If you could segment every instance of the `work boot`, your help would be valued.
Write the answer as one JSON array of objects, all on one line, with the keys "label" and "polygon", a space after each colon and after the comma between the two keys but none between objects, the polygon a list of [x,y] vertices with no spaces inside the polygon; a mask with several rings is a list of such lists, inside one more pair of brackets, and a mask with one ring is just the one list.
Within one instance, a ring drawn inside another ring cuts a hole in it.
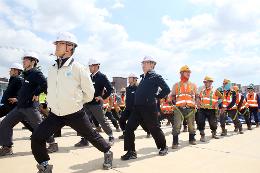
[{"label": "work boot", "polygon": [[227,134],[227,130],[224,128],[222,128],[221,136],[226,136]]},{"label": "work boot", "polygon": [[110,136],[109,138],[109,142],[108,142],[111,147],[113,145],[115,141],[113,136]]},{"label": "work boot", "polygon": [[172,149],[177,149],[179,144],[178,139],[178,135],[174,136],[173,137]]},{"label": "work boot", "polygon": [[200,134],[201,136],[200,141],[202,142],[206,142],[205,134],[204,130],[200,130]]},{"label": "work boot", "polygon": [[40,173],[52,173],[53,165],[51,165],[43,166],[38,164],[37,167],[39,171],[37,172]]},{"label": "work boot", "polygon": [[146,138],[150,138],[151,134],[149,133],[147,133]]},{"label": "work boot", "polygon": [[12,155],[13,154],[12,147],[6,147],[2,146],[4,147],[0,148],[0,157],[3,156]]},{"label": "work boot", "polygon": [[244,134],[242,127],[239,129],[239,134]]},{"label": "work boot", "polygon": [[47,149],[48,154],[49,153],[53,153],[58,151],[58,143],[50,143],[48,148]]},{"label": "work boot", "polygon": [[109,151],[106,153],[104,153],[104,158],[103,169],[107,170],[112,168],[113,156],[113,152]]},{"label": "work boot", "polygon": [[212,138],[216,139],[220,139],[219,138],[216,134],[216,131],[212,131]]},{"label": "work boot", "polygon": [[137,154],[136,151],[128,151],[125,155],[121,156],[121,160],[125,160],[124,161],[126,160],[135,159],[137,158]]},{"label": "work boot", "polygon": [[234,132],[238,132],[240,130],[236,127],[235,126]]},{"label": "work boot", "polygon": [[89,146],[89,142],[84,138],[81,138],[81,140],[79,142],[74,145],[74,147],[82,147]]},{"label": "work boot", "polygon": [[182,133],[183,132],[188,132],[188,130],[187,126],[184,126]]},{"label": "work boot", "polygon": [[101,133],[102,132],[102,128],[100,127],[96,127],[96,132]]},{"label": "work boot", "polygon": [[159,155],[162,156],[164,156],[168,154],[168,147],[166,146],[167,147],[163,148],[159,151]]},{"label": "work boot", "polygon": [[196,143],[195,134],[189,134],[189,144],[192,145],[196,145]]},{"label": "work boot", "polygon": [[206,142],[205,134],[201,135],[200,141],[202,142]]},{"label": "work boot", "polygon": [[252,129],[251,125],[247,125],[247,129],[249,130],[253,130]]}]

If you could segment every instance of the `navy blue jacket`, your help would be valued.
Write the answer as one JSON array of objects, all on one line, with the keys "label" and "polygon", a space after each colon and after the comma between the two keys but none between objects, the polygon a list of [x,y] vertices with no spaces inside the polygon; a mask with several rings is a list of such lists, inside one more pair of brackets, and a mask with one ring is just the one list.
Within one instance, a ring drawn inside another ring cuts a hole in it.
[{"label": "navy blue jacket", "polygon": [[21,87],[23,82],[23,78],[20,76],[16,76],[14,77],[10,77],[9,82],[7,88],[3,94],[3,96],[1,100],[1,103],[5,105],[6,105],[10,104],[8,100],[10,98],[17,98],[18,92],[19,91]]},{"label": "navy blue jacket", "polygon": [[31,107],[36,106],[34,102],[32,101],[33,95],[38,96],[43,92],[47,93],[47,81],[45,77],[42,72],[35,68],[23,72],[24,81],[18,93],[18,100],[17,107],[20,108],[27,108]]},{"label": "navy blue jacket", "polygon": [[[161,75],[156,74],[154,70],[151,71],[149,71],[144,77],[144,73],[143,75],[141,75],[142,80],[140,82],[136,91],[135,97],[135,101],[134,105],[145,105],[147,106],[152,105],[156,106],[157,100],[157,99],[161,99],[165,97],[170,93],[170,89],[164,80]],[[159,88],[161,88],[161,91],[158,93]]]},{"label": "navy blue jacket", "polygon": [[[107,77],[99,71],[93,76],[91,74],[91,78],[95,89],[94,97],[92,101],[86,104],[100,104],[100,102],[96,102],[95,97],[101,96],[103,99],[107,99],[110,96],[113,89],[111,84]],[[103,92],[104,88],[106,89],[104,95]]]},{"label": "navy blue jacket", "polygon": [[135,93],[137,89],[137,86],[135,85],[131,86],[130,84],[127,88],[126,86],[126,95],[125,106],[126,104],[125,110],[127,110],[131,111],[133,109],[134,105],[135,97]]}]

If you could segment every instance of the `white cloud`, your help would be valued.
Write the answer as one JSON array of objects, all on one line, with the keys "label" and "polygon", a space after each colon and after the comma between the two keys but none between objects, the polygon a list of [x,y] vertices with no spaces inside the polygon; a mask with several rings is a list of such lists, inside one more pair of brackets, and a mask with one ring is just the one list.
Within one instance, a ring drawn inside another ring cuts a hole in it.
[{"label": "white cloud", "polygon": [[[205,48],[207,44],[207,46],[212,46],[215,44],[212,40],[214,39],[214,35],[211,34],[210,30],[215,27],[216,24],[214,20],[212,15],[208,14],[200,14],[202,15],[195,16],[190,19],[178,20],[173,20],[168,16],[164,16],[162,19],[162,23],[166,25],[168,28],[168,30],[164,31],[158,41],[158,45],[161,45],[162,48],[167,48],[172,49],[178,51],[185,49],[189,46],[189,50],[201,48]],[[212,45],[209,44],[211,43]]]},{"label": "white cloud", "polygon": [[[76,51],[76,57],[81,63],[86,64],[89,58],[97,58],[102,62],[101,70],[110,76],[126,76],[133,71],[137,74],[141,73],[141,67],[140,63],[143,56],[148,55],[154,56],[158,62],[156,69],[167,79],[170,86],[179,79],[179,69],[182,65],[187,64],[192,67],[192,80],[200,83],[206,74],[211,74],[220,81],[224,76],[243,83],[248,83],[247,81],[256,81],[258,78],[252,70],[256,70],[259,75],[260,57],[253,51],[260,52],[258,48],[260,44],[259,21],[259,14],[257,10],[240,12],[238,7],[233,6],[231,3],[211,1],[211,3],[207,4],[216,8],[215,13],[205,13],[181,20],[175,20],[168,16],[162,17],[162,23],[168,28],[162,33],[156,45],[141,42],[137,40],[130,41],[129,36],[124,26],[109,22],[108,19],[112,14],[109,10],[111,6],[107,8],[96,8],[94,0],[89,1],[81,0],[70,1],[66,0],[50,1],[46,0],[30,1],[25,0],[17,1],[11,5],[0,0],[0,13],[6,18],[0,18],[0,46],[10,46],[39,52],[41,56],[41,63],[45,71],[48,66],[53,62],[54,57],[49,57],[48,54],[54,47],[51,42],[55,37],[54,33],[66,30],[73,32],[79,38],[80,42],[79,46]],[[2,70],[14,61],[19,61],[22,51],[3,49],[1,47],[0,56],[1,60],[0,69],[1,74],[8,74]],[[218,47],[222,53],[217,59],[202,59],[193,55],[194,51],[211,51],[211,49]],[[123,7],[122,1],[115,0],[113,4],[115,8]],[[246,14],[246,16],[238,17],[234,22],[230,22],[237,13]],[[193,0],[193,3],[205,4],[205,0]],[[23,22],[7,22],[6,19],[12,19]],[[253,19],[251,25],[247,24],[247,19]],[[244,68],[241,70],[241,66],[247,66],[251,68]],[[236,29],[241,23],[244,26]],[[248,56],[252,60],[247,60]],[[233,10],[224,10],[229,8]],[[190,59],[191,56],[196,59]]]},{"label": "white cloud", "polygon": [[119,9],[120,7],[120,9],[125,7],[122,1],[123,0],[115,0],[114,5],[113,3],[112,9]]},{"label": "white cloud", "polygon": [[[259,78],[257,74],[259,74],[260,58],[259,52],[260,40],[260,24],[259,26],[260,12],[258,9],[260,1],[250,1],[231,0],[227,1],[217,0],[190,0],[193,4],[197,5],[201,8],[203,7],[212,9],[210,13],[209,12],[195,15],[190,18],[186,18],[182,20],[175,20],[168,16],[164,16],[162,19],[162,23],[168,28],[163,31],[158,41],[158,45],[162,48],[176,52],[186,52],[191,57],[196,57],[193,61],[190,57],[191,65],[190,65],[194,72],[194,79],[197,81],[201,81],[206,74],[211,74],[221,82],[224,77],[233,79],[234,82],[240,82],[243,84],[251,83],[249,81],[259,82]],[[203,54],[203,52],[207,52],[203,59],[199,56]],[[202,52],[200,54],[196,55],[196,51]],[[213,54],[217,52],[217,56]]]},{"label": "white cloud", "polygon": [[[103,20],[103,18],[109,15],[108,11],[105,9],[100,9],[96,8],[94,2],[92,1],[78,0],[74,1],[66,0],[60,0],[53,2],[54,1],[38,0],[38,6],[37,11],[33,17],[32,16],[32,21],[34,29],[38,31],[56,33],[59,28],[68,30],[72,30],[82,26],[98,28],[98,26],[95,26],[96,22]],[[52,3],[52,6],[48,5]]]}]

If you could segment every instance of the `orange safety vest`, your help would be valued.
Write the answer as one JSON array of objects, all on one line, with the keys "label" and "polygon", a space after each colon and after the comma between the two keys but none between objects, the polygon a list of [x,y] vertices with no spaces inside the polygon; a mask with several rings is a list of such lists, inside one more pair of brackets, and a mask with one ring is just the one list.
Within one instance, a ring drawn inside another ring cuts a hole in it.
[{"label": "orange safety vest", "polygon": [[195,88],[196,88],[195,85],[188,81],[186,86],[181,82],[180,82],[175,85],[176,101],[176,106],[179,107],[186,107],[186,106],[190,107],[195,108],[195,97],[196,93]]},{"label": "orange safety vest", "polygon": [[210,109],[217,109],[218,105],[218,97],[215,92],[214,92],[212,88],[209,90],[205,89],[201,91],[200,95],[201,103],[200,101],[201,107],[201,108]]},{"label": "orange safety vest", "polygon": [[172,114],[173,112],[173,106],[169,104],[168,100],[166,99],[162,99],[161,102],[160,107],[161,111],[165,114]]},{"label": "orange safety vest", "polygon": [[[249,107],[248,103],[247,103],[246,99],[244,99],[242,104],[240,108],[240,110],[242,110]],[[236,101],[237,107],[239,103],[240,103],[242,95],[243,94],[239,93],[238,92]]]},{"label": "orange safety vest", "polygon": [[121,95],[121,102],[120,107],[125,107],[125,95]]},{"label": "orange safety vest", "polygon": [[[232,102],[232,98],[231,93],[230,91],[227,95],[226,92],[227,91],[224,91],[223,98],[223,107],[226,108],[227,108],[227,106]],[[237,105],[236,104],[231,108],[228,110],[237,109]]]},{"label": "orange safety vest", "polygon": [[247,102],[250,108],[251,107],[258,107],[257,99],[257,95],[255,92],[251,94],[249,92],[247,95]]}]

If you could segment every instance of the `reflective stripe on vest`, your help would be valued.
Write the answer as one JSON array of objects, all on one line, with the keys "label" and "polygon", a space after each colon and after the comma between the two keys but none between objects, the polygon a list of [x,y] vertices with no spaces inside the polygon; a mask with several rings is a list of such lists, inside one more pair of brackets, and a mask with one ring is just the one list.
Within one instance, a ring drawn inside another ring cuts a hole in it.
[{"label": "reflective stripe on vest", "polygon": [[173,112],[173,106],[169,105],[168,101],[162,101],[160,105],[161,111],[166,114],[168,114]]},{"label": "reflective stripe on vest", "polygon": [[214,109],[216,109],[217,108],[218,98],[215,93],[214,93],[212,89],[211,89],[209,94],[206,93],[206,89],[204,89],[201,93],[200,95],[201,99],[201,108]]},{"label": "reflective stripe on vest", "polygon": [[195,93],[193,83],[192,85],[189,81],[186,86],[186,87],[179,82],[175,89],[176,93],[176,106],[179,107],[183,107],[187,106],[191,107],[195,107]]},{"label": "reflective stripe on vest", "polygon": [[[254,92],[252,96],[252,94],[247,94],[247,102],[250,108],[251,107],[258,107],[257,98],[257,94],[255,93]],[[252,97],[253,95],[253,99]]]},{"label": "reflective stripe on vest", "polygon": [[[228,95],[226,95],[226,91],[224,91],[223,106],[224,108],[228,108],[227,107],[232,101],[232,99],[231,92],[228,93]],[[237,109],[237,105],[236,104],[231,108],[229,109]]]}]

